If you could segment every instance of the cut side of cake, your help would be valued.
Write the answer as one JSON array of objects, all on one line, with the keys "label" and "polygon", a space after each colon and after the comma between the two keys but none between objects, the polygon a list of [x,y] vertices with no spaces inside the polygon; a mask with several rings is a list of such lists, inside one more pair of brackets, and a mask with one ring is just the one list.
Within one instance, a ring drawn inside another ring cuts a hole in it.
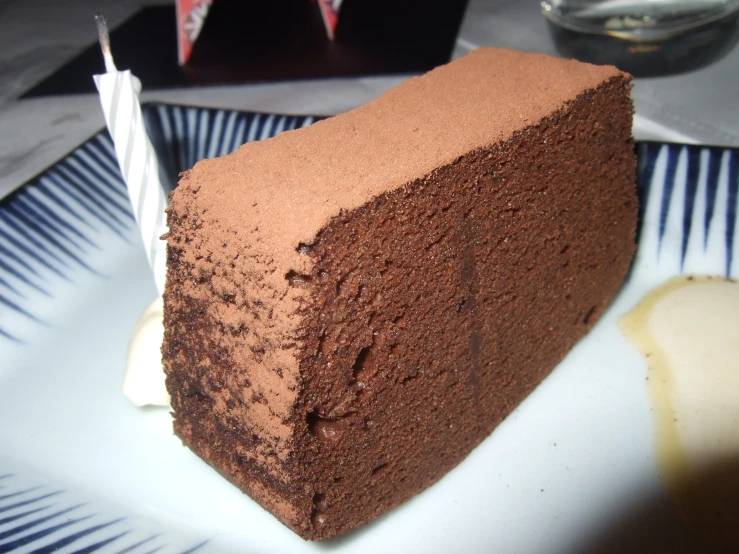
[{"label": "cut side of cake", "polygon": [[245,145],[232,155],[201,162],[184,175],[168,209],[168,271],[164,302],[165,333],[162,351],[176,434],[198,455],[305,539],[327,539],[362,525],[419,493],[461,462],[552,370],[592,326],[620,287],[634,254],[637,211],[629,76],[612,68],[505,50],[481,49],[423,76],[411,79],[367,105],[303,129]]}]

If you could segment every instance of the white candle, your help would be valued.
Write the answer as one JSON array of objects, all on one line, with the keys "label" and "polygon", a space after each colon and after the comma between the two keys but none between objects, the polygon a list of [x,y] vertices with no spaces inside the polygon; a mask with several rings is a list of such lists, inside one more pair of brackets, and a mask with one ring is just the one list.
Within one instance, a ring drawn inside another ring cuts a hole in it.
[{"label": "white candle", "polygon": [[107,73],[100,75],[94,75],[107,125],[114,143],[119,166],[127,188],[137,223],[160,296],[147,310],[137,324],[132,336],[124,380],[124,393],[136,406],[151,405],[167,405],[169,401],[161,361],[160,349],[163,331],[161,296],[163,292],[166,273],[166,243],[160,238],[167,230],[164,210],[167,204],[159,178],[157,157],[146,132],[138,97],[141,87],[139,80],[128,71],[117,71],[110,50],[106,21],[102,16],[96,15],[100,42]]},{"label": "white candle", "polygon": [[166,199],[159,178],[157,157],[146,132],[138,97],[141,86],[137,78],[129,70],[117,71],[110,50],[107,26],[103,17],[96,14],[100,41],[107,73],[93,76],[98,89],[106,123],[114,143],[118,161],[128,192],[159,293],[163,292],[166,273],[166,255],[165,242],[159,239],[167,230],[165,217]]}]

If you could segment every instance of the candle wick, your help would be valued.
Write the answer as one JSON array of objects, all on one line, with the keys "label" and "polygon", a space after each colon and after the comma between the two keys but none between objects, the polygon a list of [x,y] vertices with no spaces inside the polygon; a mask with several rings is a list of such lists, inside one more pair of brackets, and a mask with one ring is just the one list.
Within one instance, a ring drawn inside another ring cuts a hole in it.
[{"label": "candle wick", "polygon": [[110,41],[106,18],[101,14],[95,14],[94,17],[97,25],[99,42],[100,44],[105,64],[106,72],[110,73],[117,71],[110,48]]}]

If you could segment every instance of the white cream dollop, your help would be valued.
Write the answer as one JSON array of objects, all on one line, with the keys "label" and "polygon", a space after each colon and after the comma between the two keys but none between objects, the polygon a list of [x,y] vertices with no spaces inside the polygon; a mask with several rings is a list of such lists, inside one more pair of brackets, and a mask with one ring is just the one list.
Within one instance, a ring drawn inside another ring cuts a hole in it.
[{"label": "white cream dollop", "polygon": [[161,348],[164,330],[163,323],[163,302],[160,295],[146,308],[135,324],[130,340],[123,385],[123,392],[130,401],[137,406],[169,406],[170,398],[165,386],[165,377],[162,364]]}]

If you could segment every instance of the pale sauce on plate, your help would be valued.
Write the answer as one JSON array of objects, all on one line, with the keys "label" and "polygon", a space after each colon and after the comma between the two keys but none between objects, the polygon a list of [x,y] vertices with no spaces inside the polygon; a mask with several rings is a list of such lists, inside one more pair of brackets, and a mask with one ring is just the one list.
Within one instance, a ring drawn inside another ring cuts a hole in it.
[{"label": "pale sauce on plate", "polygon": [[739,547],[739,283],[721,278],[682,276],[672,279],[648,293],[634,309],[621,318],[618,325],[631,344],[647,359],[648,367],[647,386],[655,421],[656,441],[656,460],[660,477],[669,489],[687,523],[711,546],[721,551],[736,552]]}]

